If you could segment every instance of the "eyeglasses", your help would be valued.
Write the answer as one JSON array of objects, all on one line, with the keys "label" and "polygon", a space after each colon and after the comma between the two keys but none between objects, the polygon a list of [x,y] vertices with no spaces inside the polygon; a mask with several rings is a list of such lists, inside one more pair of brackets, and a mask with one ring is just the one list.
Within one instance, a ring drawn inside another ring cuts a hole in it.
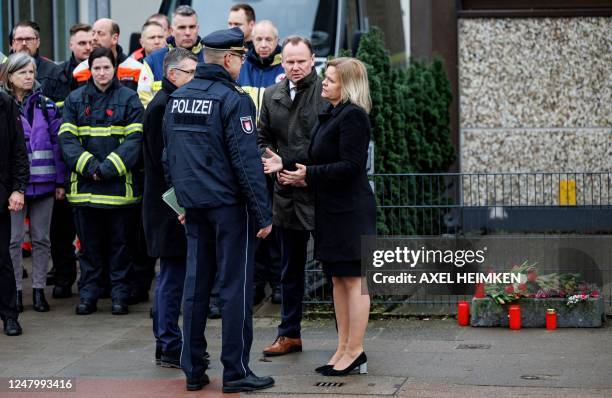
[{"label": "eyeglasses", "polygon": [[25,37],[23,38],[13,38],[13,41],[17,43],[21,43],[28,44],[33,42],[39,38],[35,37]]},{"label": "eyeglasses", "polygon": [[229,54],[240,58],[242,63],[244,63],[246,59],[246,55],[244,54],[232,52],[230,50]]},{"label": "eyeglasses", "polygon": [[175,68],[171,68],[177,70],[178,70],[184,73],[189,75],[193,75],[195,72],[195,70],[186,70],[176,67]]}]

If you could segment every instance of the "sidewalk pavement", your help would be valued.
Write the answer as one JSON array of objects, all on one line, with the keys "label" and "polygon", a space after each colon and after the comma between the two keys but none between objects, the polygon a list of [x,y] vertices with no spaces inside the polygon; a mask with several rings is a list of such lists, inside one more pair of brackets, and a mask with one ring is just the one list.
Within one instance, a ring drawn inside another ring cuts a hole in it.
[{"label": "sidewalk pavement", "polygon": [[[424,397],[612,397],[612,328],[609,320],[605,327],[597,329],[559,329],[551,333],[541,328],[512,331],[507,329],[459,327],[454,319],[408,320],[371,320],[365,345],[369,360],[369,374],[335,378],[319,376],[312,369],[325,363],[335,348],[336,334],[333,320],[310,320],[303,323],[304,352],[273,358],[263,358],[260,351],[275,338],[278,319],[269,315],[278,312],[278,307],[266,302],[256,313],[262,315],[254,318],[254,338],[250,365],[257,375],[272,375],[276,381],[275,388],[252,394],[257,397],[323,397],[332,395],[340,397],[372,397],[379,396]],[[35,313],[31,306],[31,288],[24,291],[25,312],[19,317],[25,333],[19,337],[0,336],[0,397],[173,397],[221,397],[221,365],[219,361],[221,320],[209,321],[206,335],[212,360],[209,373],[212,383],[200,392],[185,392],[183,371],[158,367],[154,363],[154,343],[149,316],[150,302],[130,307],[131,314],[124,316],[110,315],[110,300],[99,300],[99,312],[86,316],[73,315],[78,298],[51,300],[51,288],[46,288],[51,311],[47,313]],[[7,392],[8,378],[69,377],[75,384],[75,391],[58,393]]]}]

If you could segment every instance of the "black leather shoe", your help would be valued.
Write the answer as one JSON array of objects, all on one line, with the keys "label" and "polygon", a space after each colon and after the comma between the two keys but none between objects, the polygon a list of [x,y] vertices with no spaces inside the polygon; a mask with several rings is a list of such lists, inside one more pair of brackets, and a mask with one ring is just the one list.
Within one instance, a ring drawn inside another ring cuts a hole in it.
[{"label": "black leather shoe", "polygon": [[72,291],[71,286],[57,285],[55,285],[55,286],[52,293],[52,297],[55,299],[59,299],[70,298],[72,295]]},{"label": "black leather shoe", "polygon": [[259,377],[253,374],[251,374],[245,378],[233,381],[223,383],[223,393],[233,393],[251,391],[269,388],[274,385],[274,379],[271,377]]},{"label": "black leather shoe", "polygon": [[22,292],[21,290],[17,290],[16,304],[17,310],[20,314],[21,313],[24,311],[23,302],[23,297]]},{"label": "black leather shoe", "polygon": [[333,369],[333,365],[327,364],[326,365],[320,366],[316,368],[315,367],[315,372],[323,374],[323,373],[328,371],[331,369]]},{"label": "black leather shoe", "polygon": [[22,334],[22,329],[17,319],[13,318],[7,318],[4,322],[4,333],[8,336],[17,336]]},{"label": "black leather shoe", "polygon": [[221,308],[220,308],[218,299],[212,299],[212,297],[209,304],[209,308],[208,317],[210,319],[220,319],[221,317]]},{"label": "black leather shoe", "polygon": [[33,289],[33,309],[38,312],[47,312],[50,310],[49,305],[45,298],[44,289],[40,288],[37,288]]},{"label": "black leather shoe", "polygon": [[271,302],[274,304],[281,304],[282,302],[282,298],[280,285],[278,285],[274,287],[272,295]]},{"label": "black leather shoe", "polygon": [[[174,368],[181,369],[180,360],[181,351],[171,352],[166,353],[162,352],[160,347],[159,351],[160,353],[159,361],[158,365],[168,368]],[[204,369],[208,369],[210,362],[210,357],[208,353],[209,352],[205,352],[203,356],[204,365]],[[156,359],[157,357],[157,350],[156,352]]]},{"label": "black leather shoe", "polygon": [[201,390],[204,386],[209,384],[210,380],[208,376],[205,372],[200,378],[192,379],[187,378],[186,387],[187,391],[196,391]]},{"label": "black leather shoe", "polygon": [[179,369],[181,368],[180,363],[180,358],[181,352],[179,351],[171,351],[169,352],[162,352],[161,357],[160,365],[163,367],[168,368],[175,368]]},{"label": "black leather shoe", "polygon": [[124,315],[129,313],[128,306],[128,305],[120,301],[116,301],[114,299],[112,305],[111,309],[111,313],[114,315]]},{"label": "black leather shoe", "polygon": [[81,301],[76,307],[76,311],[75,311],[77,315],[88,315],[92,313],[97,311],[97,305],[95,302],[85,299],[81,299]]},{"label": "black leather shoe", "polygon": [[366,352],[362,352],[349,366],[344,369],[338,370],[334,369],[333,367],[327,371],[323,371],[322,374],[326,376],[342,376],[347,375],[356,370],[358,370],[359,374],[367,374],[367,357],[365,353]]}]

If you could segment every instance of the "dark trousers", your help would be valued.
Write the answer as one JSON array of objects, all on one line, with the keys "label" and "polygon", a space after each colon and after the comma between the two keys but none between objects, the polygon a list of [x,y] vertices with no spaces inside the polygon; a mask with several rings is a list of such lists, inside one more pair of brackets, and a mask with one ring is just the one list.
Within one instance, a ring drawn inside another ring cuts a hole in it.
[{"label": "dark trousers", "polygon": [[266,283],[269,283],[272,288],[276,287],[280,282],[281,259],[281,255],[277,237],[275,231],[272,232],[264,239],[258,241],[258,245],[255,254],[254,277],[254,289],[264,291]]},{"label": "dark trousers", "polygon": [[282,269],[280,278],[282,299],[281,310],[281,322],[278,328],[278,335],[293,338],[297,338],[301,337],[302,304],[304,294],[305,266],[307,258],[307,247],[308,241],[312,232],[305,230],[297,230],[282,228],[278,227],[277,230],[280,243]]},{"label": "dark trousers", "polygon": [[16,282],[9,250],[11,230],[11,224],[10,213],[6,208],[7,204],[2,202],[1,206],[6,207],[0,211],[0,317],[3,321],[8,318],[12,318],[17,319],[18,315],[16,304]]},{"label": "dark trousers", "polygon": [[144,236],[144,229],[142,221],[142,205],[132,208],[134,212],[133,217],[134,222],[131,226],[129,246],[133,262],[133,266],[129,276],[130,284],[131,289],[138,292],[149,292],[155,273],[156,258],[149,256],[147,252],[146,243]]},{"label": "dark trousers", "polygon": [[105,261],[109,261],[109,269],[112,288],[111,293],[112,300],[126,302],[129,296],[128,274],[131,267],[131,259],[128,247],[130,225],[133,221],[133,210],[128,208],[106,209],[76,206],[75,211],[75,223],[81,243],[81,250],[79,256],[81,275],[79,283],[80,298],[95,301],[99,298],[99,289],[98,284],[102,276]]},{"label": "dark trousers", "polygon": [[184,338],[181,365],[188,379],[201,377],[205,370],[203,356],[206,349],[206,342],[203,338],[208,310],[210,292],[218,272],[222,313],[222,344],[221,361],[224,367],[223,381],[231,381],[247,377],[251,372],[248,365],[253,334],[252,325],[252,273],[255,233],[252,221],[245,205],[237,205],[210,209],[188,209],[186,213],[186,232],[188,249],[184,296],[183,336]]},{"label": "dark trousers", "polygon": [[[269,283],[273,290],[280,282],[281,264],[281,257],[279,241],[275,230],[264,239],[258,241],[258,245],[255,252],[254,278],[254,290],[264,291],[266,283]],[[274,182],[275,178],[268,176],[266,180],[270,200],[272,200],[274,189]]]},{"label": "dark trousers", "polygon": [[56,285],[61,286],[70,287],[75,282],[77,274],[75,248],[73,244],[76,234],[72,208],[66,199],[62,200],[55,200],[53,210],[50,234],[51,244],[51,255],[55,272]]},{"label": "dark trousers", "polygon": [[186,258],[182,257],[160,257],[160,271],[157,279],[153,315],[153,330],[157,345],[161,348],[163,352],[176,352],[182,350],[182,335],[178,324],[181,307],[185,277],[186,262]]}]

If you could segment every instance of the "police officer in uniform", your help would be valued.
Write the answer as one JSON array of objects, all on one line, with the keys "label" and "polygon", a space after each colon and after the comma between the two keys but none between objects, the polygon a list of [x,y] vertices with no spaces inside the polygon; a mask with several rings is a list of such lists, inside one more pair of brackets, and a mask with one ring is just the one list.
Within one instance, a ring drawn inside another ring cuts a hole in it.
[{"label": "police officer in uniform", "polygon": [[270,233],[272,225],[271,207],[258,149],[254,103],[236,83],[244,57],[244,36],[239,28],[213,32],[202,40],[205,50],[205,63],[197,66],[194,79],[173,93],[167,105],[164,120],[164,133],[168,170],[179,204],[186,209],[185,221],[187,241],[187,265],[184,293],[183,348],[181,356],[181,365],[187,377],[187,390],[199,390],[209,382],[203,357],[205,349],[204,331],[211,289],[217,273],[219,277],[222,314],[222,337],[223,391],[227,393],[256,390],[270,387],[275,383],[271,377],[256,377],[249,367],[249,355],[253,336],[252,323],[252,279],[255,238],[264,238]]}]

